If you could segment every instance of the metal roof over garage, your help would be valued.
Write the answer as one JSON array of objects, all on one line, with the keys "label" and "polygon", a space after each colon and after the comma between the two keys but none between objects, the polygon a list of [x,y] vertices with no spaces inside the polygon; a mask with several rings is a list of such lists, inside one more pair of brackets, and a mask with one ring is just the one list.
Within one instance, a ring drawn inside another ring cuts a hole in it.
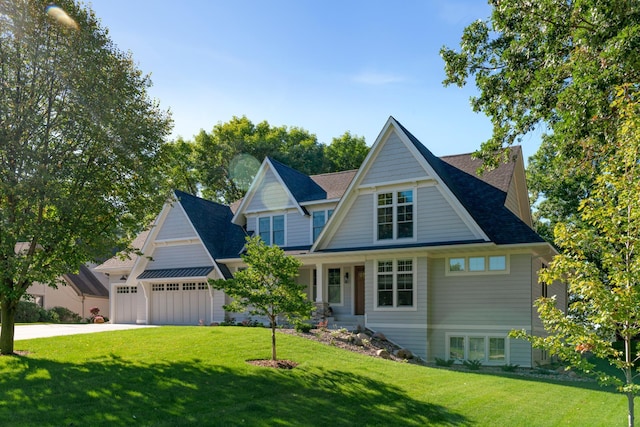
[{"label": "metal roof over garage", "polygon": [[152,279],[175,278],[200,277],[205,277],[213,270],[213,266],[207,266],[205,267],[174,268],[168,269],[160,269],[146,270],[137,277],[137,279]]}]

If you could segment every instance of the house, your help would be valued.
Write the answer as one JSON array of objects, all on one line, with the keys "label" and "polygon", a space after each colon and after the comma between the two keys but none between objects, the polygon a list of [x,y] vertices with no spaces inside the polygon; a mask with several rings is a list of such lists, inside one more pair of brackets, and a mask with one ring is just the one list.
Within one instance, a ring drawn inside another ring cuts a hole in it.
[{"label": "house", "polygon": [[479,360],[484,364],[531,366],[546,355],[532,349],[529,343],[507,337],[511,329],[523,329],[537,334],[544,333],[532,303],[544,292],[556,295],[559,306],[566,307],[566,288],[558,283],[546,289],[538,284],[537,273],[555,254],[554,249],[533,231],[521,149],[513,146],[510,155],[511,161],[486,174],[476,175],[480,163],[468,154],[438,158],[396,120],[390,116],[359,170],[310,177],[269,158],[264,160],[243,200],[229,207],[175,191],[176,201],[166,204],[142,246],[143,254],[126,272],[126,282],[110,284],[113,297],[110,316],[113,321],[158,324],[194,324],[224,321],[225,294],[206,286],[209,278],[228,278],[244,266],[240,256],[246,235],[260,235],[267,244],[276,244],[303,262],[298,279],[322,315],[332,313],[334,324],[359,325],[385,334],[387,338],[425,359]]},{"label": "house", "polygon": [[108,280],[107,276],[95,270],[95,264],[81,265],[77,273],[63,275],[62,279],[66,285],[55,288],[39,283],[34,283],[27,289],[26,293],[31,296],[38,305],[46,310],[55,307],[64,307],[84,318],[90,318],[92,315],[90,309],[97,306],[102,314],[107,315],[110,306],[109,301]]}]

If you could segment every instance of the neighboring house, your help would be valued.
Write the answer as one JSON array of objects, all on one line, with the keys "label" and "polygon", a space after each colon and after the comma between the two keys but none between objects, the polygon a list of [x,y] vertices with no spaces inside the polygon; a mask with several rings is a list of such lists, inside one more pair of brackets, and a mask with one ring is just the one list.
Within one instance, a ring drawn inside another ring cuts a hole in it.
[{"label": "neighboring house", "polygon": [[302,262],[298,282],[307,286],[308,297],[316,303],[320,314],[332,312],[331,323],[358,325],[386,334],[387,338],[431,362],[434,358],[479,360],[485,364],[517,364],[526,367],[545,359],[545,353],[534,351],[527,342],[508,338],[508,331],[515,329],[544,333],[532,303],[544,293],[557,296],[558,305],[566,307],[566,287],[556,284],[547,289],[538,284],[537,271],[555,255],[554,249],[533,231],[521,149],[513,147],[510,162],[479,176],[475,173],[480,164],[469,155],[436,157],[391,116],[358,170],[309,177],[270,158],[265,159],[245,197],[231,208],[176,191],[176,201],[165,205],[141,248],[144,255],[119,273],[128,275],[126,282],[111,284],[111,321],[156,324],[194,324],[224,321],[224,293],[210,289],[206,283],[209,278],[228,278],[244,265],[240,257],[246,235],[260,235],[265,242],[278,245]]},{"label": "neighboring house", "polygon": [[89,264],[81,266],[77,274],[66,274],[62,276],[66,286],[59,285],[55,288],[42,284],[36,283],[31,285],[27,290],[27,294],[31,295],[36,303],[45,309],[50,309],[54,307],[64,307],[84,318],[90,318],[92,315],[90,311],[92,307],[98,307],[101,314],[108,316],[110,304],[109,303],[108,277],[100,272],[94,270],[95,265]]}]

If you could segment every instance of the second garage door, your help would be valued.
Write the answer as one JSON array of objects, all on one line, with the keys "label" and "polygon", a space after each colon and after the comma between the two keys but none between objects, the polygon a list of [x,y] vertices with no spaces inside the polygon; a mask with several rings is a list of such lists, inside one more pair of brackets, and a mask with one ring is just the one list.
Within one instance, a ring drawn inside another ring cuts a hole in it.
[{"label": "second garage door", "polygon": [[211,299],[207,282],[187,282],[185,283],[170,283],[152,284],[151,294],[151,324],[179,325],[198,325],[201,321],[205,324],[209,324],[211,317]]}]

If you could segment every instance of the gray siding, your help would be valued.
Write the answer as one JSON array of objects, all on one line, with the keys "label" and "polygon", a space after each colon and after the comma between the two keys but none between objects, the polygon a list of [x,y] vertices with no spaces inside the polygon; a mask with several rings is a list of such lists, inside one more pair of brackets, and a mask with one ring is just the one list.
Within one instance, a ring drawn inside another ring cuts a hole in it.
[{"label": "gray siding", "polygon": [[362,181],[364,185],[408,179],[413,179],[417,177],[425,177],[426,173],[424,169],[400,139],[394,131],[387,140],[366,175]]},{"label": "gray siding", "polygon": [[[430,270],[428,292],[429,358],[447,358],[446,349],[446,333],[456,333],[467,335],[506,336],[511,329],[518,327],[531,328],[532,304],[532,282],[531,278],[532,264],[531,256],[527,254],[510,255],[510,274],[445,276],[445,258],[431,259],[429,263]],[[527,342],[509,339],[510,363],[531,367],[531,348]]]},{"label": "gray siding", "polygon": [[419,242],[436,242],[470,240],[475,238],[474,234],[462,220],[449,203],[435,186],[419,188],[417,196],[417,238]]},{"label": "gray siding", "polygon": [[522,214],[520,210],[520,207],[517,195],[517,188],[515,180],[511,180],[509,188],[505,202],[505,206],[518,217],[522,218]]},{"label": "gray siding", "polygon": [[147,269],[182,268],[213,265],[202,244],[192,244],[190,245],[181,245],[161,247],[156,248],[152,256],[153,260],[148,263]]},{"label": "gray siding", "polygon": [[246,210],[250,212],[255,211],[265,211],[282,209],[295,206],[293,202],[289,197],[287,193],[271,170],[267,170],[261,185],[258,187],[254,196],[246,208]]},{"label": "gray siding", "polygon": [[188,219],[182,210],[178,205],[174,205],[169,212],[155,240],[186,238],[196,237],[196,234],[191,225]]},{"label": "gray siding", "polygon": [[310,221],[309,216],[302,215],[297,211],[287,213],[286,225],[287,229],[287,239],[286,246],[299,246],[310,245]]},{"label": "gray siding", "polygon": [[[376,261],[368,260],[365,265],[365,308],[367,315],[367,326],[376,331],[382,332],[392,341],[401,346],[409,349],[416,354],[423,358],[427,358],[427,301],[428,297],[427,290],[428,267],[427,258],[418,256],[415,269],[416,279],[416,310],[404,311],[375,311],[374,303],[375,285],[374,277],[376,270]],[[378,256],[380,260],[395,258],[400,259],[404,257]]]},{"label": "gray siding", "polygon": [[371,246],[373,242],[373,194],[363,194],[357,196],[357,198],[352,206],[346,216],[338,226],[338,229],[326,248],[341,248]]}]

